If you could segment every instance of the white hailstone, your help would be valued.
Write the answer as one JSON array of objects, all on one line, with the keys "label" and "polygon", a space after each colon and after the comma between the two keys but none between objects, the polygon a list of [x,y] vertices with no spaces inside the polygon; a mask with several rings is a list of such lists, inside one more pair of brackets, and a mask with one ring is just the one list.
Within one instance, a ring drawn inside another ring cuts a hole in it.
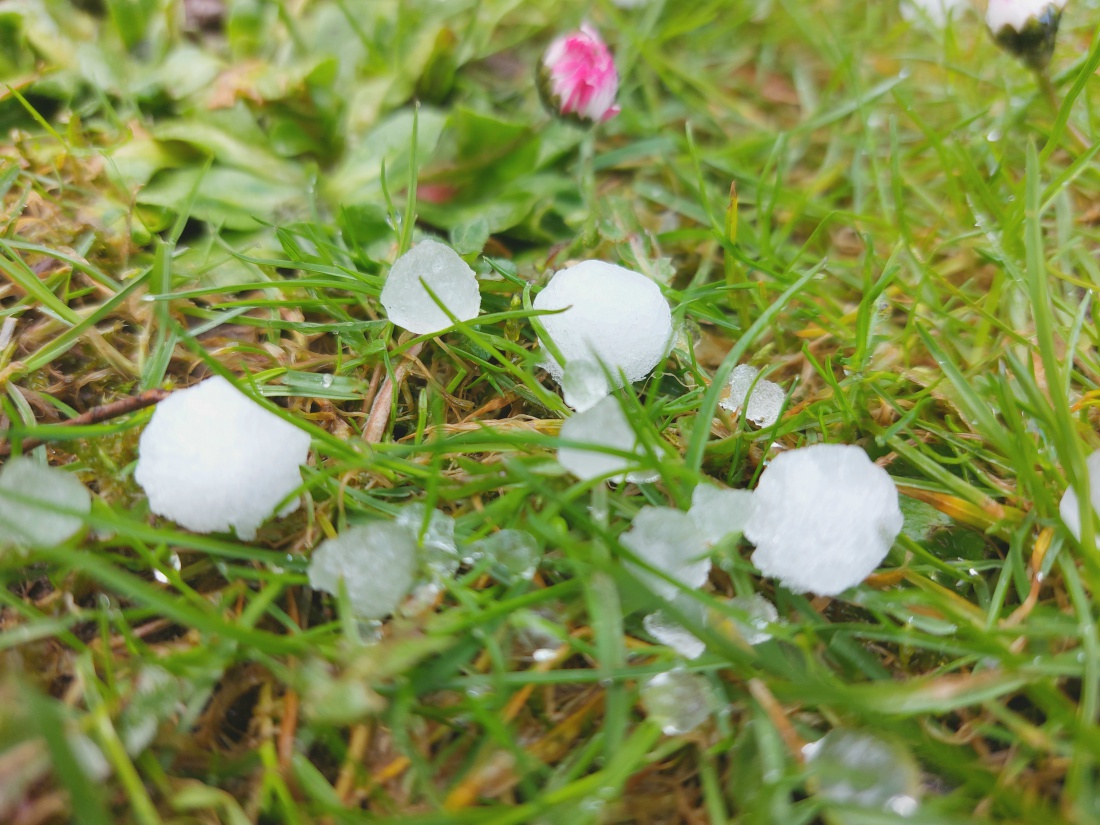
[{"label": "white hailstone", "polygon": [[414,534],[406,527],[392,522],[377,522],[349,528],[335,538],[324,541],[313,553],[308,570],[310,586],[337,595],[342,580],[353,609],[358,616],[368,619],[380,619],[392,613],[413,585],[417,559],[417,550]]},{"label": "white hailstone", "polygon": [[[643,624],[646,631],[660,643],[675,650],[678,654],[688,659],[698,658],[705,650],[705,644],[664,610],[659,610],[644,617]],[[679,593],[673,600],[680,612],[693,618],[701,625],[705,623],[706,615],[705,606],[696,600],[688,598]]]},{"label": "white hailstone", "polygon": [[640,690],[642,703],[649,719],[657,724],[666,735],[677,735],[689,732],[704,723],[710,715],[715,705],[714,697],[704,678],[678,668],[656,675],[643,683]]},{"label": "white hailstone", "polygon": [[[307,461],[311,436],[248,398],[223,377],[216,376],[187,389],[177,391],[161,402],[141,436],[135,478],[148,495],[151,511],[196,532],[235,531],[242,540],[253,540],[258,527],[273,514],[274,508],[301,484],[300,466]],[[285,515],[298,507],[297,499],[278,514]]]},{"label": "white hailstone", "polygon": [[[613,380],[610,387],[601,368],[598,377],[589,367],[582,383],[583,389],[575,398],[573,386],[566,386],[566,404],[591,403],[593,392],[603,396],[622,383],[621,372],[628,383],[643,380],[668,353],[673,331],[670,308],[656,283],[645,276],[616,265],[600,261],[586,261],[557,272],[532,303],[536,310],[565,310],[556,314],[540,316],[539,320],[546,334],[569,364],[579,360],[606,368]],[[544,366],[558,384],[562,386],[565,376],[562,366],[547,352]]]},{"label": "white hailstone", "polygon": [[655,480],[659,475],[642,471],[627,472],[636,462],[625,457],[605,452],[609,449],[643,456],[644,452],[617,399],[609,395],[586,411],[577,413],[563,422],[559,434],[561,439],[591,446],[587,447],[562,446],[558,452],[558,461],[567,470],[583,480],[607,476],[614,482],[631,481],[637,483]]},{"label": "white hailstone", "polygon": [[[620,542],[641,560],[689,588],[700,588],[707,580],[711,565],[704,539],[690,517],[685,513],[671,508],[646,506],[641,509],[633,520],[631,528],[620,536]],[[627,563],[633,572],[657,595],[668,600],[673,599],[680,591],[676,586],[634,564]]]},{"label": "white hailstone", "polygon": [[729,600],[727,604],[745,615],[745,619],[732,619],[732,624],[735,630],[744,642],[750,646],[760,644],[771,639],[772,635],[768,629],[769,625],[776,623],[779,618],[778,612],[774,605],[764,597],[758,593],[748,597],[736,597]]},{"label": "white hailstone", "polygon": [[735,412],[743,410],[746,418],[759,427],[772,426],[777,420],[785,400],[785,393],[779,385],[767,380],[758,380],[759,370],[749,365],[743,364],[736,367],[731,374],[726,396],[721,399],[720,406],[724,409]]},{"label": "white hailstone", "polygon": [[418,335],[437,333],[449,328],[453,323],[429,292],[428,288],[455,318],[463,322],[477,317],[480,307],[479,287],[473,270],[448,245],[427,238],[399,258],[392,266],[381,294],[380,300],[391,322]]},{"label": "white hailstone", "polygon": [[886,811],[901,816],[910,816],[918,810],[921,785],[920,770],[908,750],[893,742],[869,733],[837,729],[828,733],[819,740],[804,746],[803,752],[810,775],[816,780],[816,795],[839,804]]},{"label": "white hailstone", "polygon": [[754,508],[743,534],[757,546],[751,560],[764,575],[775,577],[793,591],[835,595],[861,582],[884,559],[903,524],[896,487],[887,472],[873,463],[862,449],[853,445],[819,444],[778,454],[761,475],[754,497]]},{"label": "white hailstone", "polygon": [[564,370],[561,382],[563,397],[567,404],[578,412],[583,412],[593,407],[608,395],[608,380],[601,365],[591,360],[578,359],[569,361]]},{"label": "white hailstone", "polygon": [[477,542],[476,552],[490,560],[494,576],[506,582],[514,580],[530,580],[535,575],[541,554],[539,546],[535,538],[528,532],[516,529],[503,529]]},{"label": "white hailstone", "polygon": [[89,492],[75,476],[63,470],[45,465],[27,457],[17,457],[9,460],[0,471],[0,546],[7,545],[22,547],[52,547],[63,543],[78,533],[84,522],[80,515],[90,512],[91,500]]},{"label": "white hailstone", "polygon": [[410,531],[414,541],[420,549],[419,558],[428,569],[434,579],[445,578],[453,575],[460,565],[462,560],[455,538],[455,522],[452,517],[437,510],[432,510],[425,526],[426,505],[416,502],[403,507],[395,519],[397,525]]},{"label": "white hailstone", "polygon": [[940,27],[945,26],[949,20],[962,9],[969,5],[970,0],[904,0],[900,8],[901,14],[904,19],[911,22],[926,20]]},{"label": "white hailstone", "polygon": [[1067,0],[989,0],[986,11],[986,24],[995,35],[1007,27],[1021,33],[1031,21],[1041,22],[1043,17],[1051,13],[1061,12]]},{"label": "white hailstone", "polygon": [[[1059,510],[1062,520],[1073,535],[1079,540],[1081,536],[1081,525],[1079,509],[1079,499],[1073,488],[1069,486],[1060,501]],[[1100,450],[1094,452],[1087,458],[1086,463],[1089,481],[1090,497],[1094,512],[1100,516]],[[1100,526],[1100,518],[1094,520],[1094,524]]]},{"label": "white hailstone", "polygon": [[729,534],[742,534],[752,513],[753,499],[751,491],[743,490],[724,489],[711,484],[704,483],[696,486],[692,496],[692,503],[688,513],[708,544],[716,544]]}]

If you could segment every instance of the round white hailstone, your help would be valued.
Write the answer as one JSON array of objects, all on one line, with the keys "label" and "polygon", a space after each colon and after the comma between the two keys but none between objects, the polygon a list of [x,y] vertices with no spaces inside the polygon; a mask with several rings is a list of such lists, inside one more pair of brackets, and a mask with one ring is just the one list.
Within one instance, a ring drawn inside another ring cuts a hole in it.
[{"label": "round white hailstone", "polygon": [[[1059,510],[1062,520],[1073,535],[1080,541],[1081,535],[1081,525],[1079,507],[1079,499],[1073,488],[1068,487],[1059,503]],[[1090,498],[1094,512],[1100,517],[1100,450],[1094,452],[1087,458],[1086,463],[1089,480]],[[1093,520],[1095,525],[1100,526],[1100,518]]]},{"label": "round white hailstone", "polygon": [[609,449],[641,456],[645,454],[616,397],[608,396],[586,411],[577,413],[562,423],[559,435],[564,440],[591,445],[591,448],[564,446],[558,450],[558,461],[567,470],[582,480],[608,476],[610,481],[642,483],[655,480],[660,475],[643,471],[627,472],[636,463],[627,458],[605,452]]},{"label": "round white hailstone", "polygon": [[[196,532],[224,532],[233,528],[241,539],[252,540],[258,527],[271,516],[276,506],[301,484],[299,467],[306,462],[311,440],[309,435],[245,396],[223,377],[217,376],[175,393],[159,403],[140,439],[135,479],[147,493],[152,511]],[[278,514],[285,515],[298,507],[297,499]]]},{"label": "round white hailstone", "polygon": [[454,317],[461,321],[467,321],[477,317],[480,309],[480,294],[474,271],[449,246],[434,240],[428,239],[422,241],[398,259],[392,266],[381,294],[380,300],[391,322],[418,335],[438,333],[450,327],[453,323],[426,288],[425,284]]},{"label": "round white hailstone", "polygon": [[720,401],[720,406],[725,409],[736,412],[744,410],[745,417],[759,427],[772,426],[777,421],[786,397],[785,393],[779,385],[767,380],[758,380],[759,370],[749,365],[741,364],[732,371],[726,396]]},{"label": "round white hailstone", "polygon": [[[700,588],[707,580],[711,566],[704,540],[691,518],[685,513],[671,508],[646,506],[641,509],[635,517],[629,530],[620,536],[620,542],[640,559],[688,588]],[[636,576],[648,586],[653,593],[667,600],[673,600],[680,591],[675,585],[636,565],[627,563]]]},{"label": "round white hailstone", "polygon": [[335,538],[324,541],[312,554],[308,571],[310,586],[337,595],[342,578],[349,599],[357,615],[369,619],[379,619],[391,614],[412,587],[417,559],[415,536],[406,526],[386,521],[352,527]]},{"label": "round white hailstone", "polygon": [[873,463],[862,449],[851,445],[819,444],[778,454],[762,474],[754,496],[753,512],[745,528],[745,536],[757,546],[751,560],[763,574],[778,579],[792,591],[834,596],[864,580],[886,556],[903,523],[896,487],[887,472]]},{"label": "round white hailstone", "polygon": [[692,503],[688,513],[708,544],[716,544],[726,536],[733,533],[742,534],[752,513],[753,501],[752,491],[727,489],[704,483],[697,486],[692,495]]},{"label": "round white hailstone", "polygon": [[[614,386],[621,386],[620,372],[629,383],[644,379],[667,354],[672,338],[672,322],[670,309],[657,284],[646,277],[619,266],[600,261],[586,261],[558,272],[533,301],[536,310],[565,310],[558,313],[539,317],[546,334],[568,362],[581,361],[602,364],[614,378]],[[543,365],[557,383],[563,384],[564,369],[548,352]],[[589,386],[582,395],[587,398],[592,391]],[[605,387],[600,395],[606,395],[612,387]],[[584,382],[587,386],[593,378],[589,374]]]},{"label": "round white hailstone", "polygon": [[[0,471],[0,545],[13,545],[23,547],[52,547],[63,543],[78,533],[84,524],[79,515],[90,512],[91,500],[89,492],[75,476],[63,470],[45,465],[27,457],[17,457],[9,460]],[[71,511],[74,515],[58,512],[49,508]]]},{"label": "round white hailstone", "polygon": [[990,30],[995,34],[1007,27],[1019,32],[1025,28],[1030,20],[1038,20],[1049,11],[1058,11],[1064,8],[1067,0],[989,0],[986,12],[986,23]]}]

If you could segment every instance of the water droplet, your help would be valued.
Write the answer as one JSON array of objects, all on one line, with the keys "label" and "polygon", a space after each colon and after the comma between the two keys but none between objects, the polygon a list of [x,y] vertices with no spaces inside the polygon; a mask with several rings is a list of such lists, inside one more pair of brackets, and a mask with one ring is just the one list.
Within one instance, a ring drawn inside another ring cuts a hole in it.
[{"label": "water droplet", "polygon": [[540,648],[532,651],[531,658],[537,662],[542,662],[549,661],[555,658],[558,650],[550,648]]},{"label": "water droplet", "polygon": [[993,129],[988,133],[986,137],[987,141],[992,142],[996,142],[1002,139],[1002,132],[998,129]]},{"label": "water droplet", "polygon": [[326,389],[331,387],[335,377],[331,374],[324,374],[321,379],[321,386]]}]

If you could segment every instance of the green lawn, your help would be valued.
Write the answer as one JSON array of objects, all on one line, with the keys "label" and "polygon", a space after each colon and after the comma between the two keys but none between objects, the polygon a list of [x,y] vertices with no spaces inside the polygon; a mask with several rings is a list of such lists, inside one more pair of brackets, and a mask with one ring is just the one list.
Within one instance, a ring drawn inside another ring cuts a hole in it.
[{"label": "green lawn", "polygon": [[[655,0],[624,10],[607,0],[14,0],[0,13],[0,425],[3,447],[75,473],[94,498],[83,535],[58,547],[0,553],[0,822],[30,823],[783,823],[1100,823],[1100,558],[1089,513],[1077,542],[1057,515],[1070,483],[1087,499],[1086,457],[1100,445],[1100,362],[1093,296],[1100,283],[1097,3],[1068,4],[1047,84],[998,47],[973,9],[945,29],[901,17],[897,0]],[[907,524],[875,576],[837,598],[795,594],[754,570],[747,542],[719,542],[709,583],[689,596],[707,607],[704,655],[686,662],[651,637],[641,622],[661,601],[622,562],[631,555],[618,538],[646,504],[686,509],[700,480],[750,490],[777,451],[822,442],[858,445],[892,475]],[[530,303],[553,271],[586,258],[614,261],[659,282],[680,334],[654,376],[619,392],[656,483],[577,482],[556,460],[560,422],[571,414],[542,369]],[[152,413],[123,399],[187,386],[218,372],[314,437],[296,513],[266,522],[255,541],[192,533],[154,514],[133,476],[139,436]],[[543,554],[534,578],[503,575],[485,558],[463,565],[437,596],[378,625],[357,620],[348,599],[311,591],[306,573],[312,549],[350,524],[389,518],[414,500],[453,516],[463,544],[511,527],[531,533]],[[378,297],[390,264],[421,237],[446,239],[482,276],[482,316],[438,337],[415,338],[386,322]],[[589,19],[611,45],[621,78],[619,116],[590,130],[550,118],[535,93],[535,67],[550,39]],[[832,730],[877,735],[919,776],[916,811],[839,803],[803,748]],[[709,718],[688,733],[667,735],[640,695],[645,680],[680,667],[712,696]],[[789,394],[781,420],[761,430],[718,408],[718,391],[737,363],[756,365]],[[736,632],[730,598],[762,594],[779,609],[771,640],[750,647]],[[126,414],[63,422],[116,401]],[[369,416],[380,390],[394,388],[388,415]]]}]

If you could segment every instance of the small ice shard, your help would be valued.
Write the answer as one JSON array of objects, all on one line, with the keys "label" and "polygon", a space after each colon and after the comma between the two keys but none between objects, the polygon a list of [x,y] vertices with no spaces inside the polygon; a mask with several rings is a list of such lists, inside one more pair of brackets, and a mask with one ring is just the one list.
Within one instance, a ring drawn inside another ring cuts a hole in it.
[{"label": "small ice shard", "polygon": [[607,377],[599,363],[590,360],[578,359],[571,361],[566,365],[561,382],[563,397],[567,405],[580,413],[592,408],[610,393]]},{"label": "small ice shard", "polygon": [[[694,635],[664,610],[659,610],[644,617],[643,624],[646,631],[660,643],[675,650],[678,654],[688,659],[698,658],[706,649],[705,643]],[[678,593],[674,601],[680,612],[696,619],[700,625],[704,624],[706,613],[704,606],[695,599],[689,599]]]},{"label": "small ice shard", "polygon": [[753,499],[751,491],[720,488],[714,485],[705,483],[697,485],[693,493],[691,506],[688,512],[706,542],[712,545],[717,543],[730,534],[742,534],[752,513]]},{"label": "small ice shard", "polygon": [[704,678],[678,668],[656,675],[643,683],[640,690],[642,703],[649,719],[657,724],[666,735],[679,735],[695,729],[705,722],[714,708],[714,697]]},{"label": "small ice shard", "polygon": [[[703,537],[688,514],[671,508],[646,506],[641,509],[635,517],[629,530],[620,536],[620,542],[640,559],[688,588],[700,588],[707,580],[711,565]],[[627,562],[633,573],[657,595],[670,601],[681,591],[672,584],[634,564]]]},{"label": "small ice shard", "polygon": [[818,796],[839,804],[886,811],[904,816],[911,815],[918,809],[921,783],[920,770],[908,751],[900,745],[870,733],[837,729],[803,748],[808,770],[816,782],[816,792]]},{"label": "small ice shard", "polygon": [[775,577],[793,591],[834,596],[864,580],[886,556],[903,525],[896,487],[887,472],[873,463],[862,449],[853,445],[819,444],[778,454],[763,472],[754,496],[754,508],[743,534],[757,546],[751,560],[764,575]]},{"label": "small ice shard", "polygon": [[[760,370],[749,365],[743,364],[736,367],[732,372],[728,386],[728,393],[719,401],[721,408],[734,412],[744,411],[745,417],[759,427],[770,427],[777,421],[786,397],[782,388],[773,382],[757,378]],[[748,395],[747,408],[745,401]]]},{"label": "small ice shard", "polygon": [[478,542],[477,551],[490,560],[492,572],[497,578],[507,582],[515,580],[530,580],[536,572],[541,555],[538,543],[530,533],[516,529],[504,529],[492,534]]},{"label": "small ice shard", "polygon": [[779,618],[778,612],[774,605],[763,596],[757,593],[749,597],[736,597],[729,600],[726,604],[745,615],[744,620],[734,618],[729,620],[737,634],[748,645],[756,645],[770,640],[772,636],[768,629],[769,625],[777,622]]},{"label": "small ice shard", "polygon": [[592,408],[574,415],[563,422],[560,431],[560,439],[592,446],[590,448],[563,446],[558,450],[558,461],[567,470],[583,480],[607,476],[614,482],[632,481],[638,483],[654,480],[659,475],[643,471],[628,472],[637,463],[625,457],[606,452],[612,450],[643,456],[644,452],[618,400],[613,396],[607,396]]},{"label": "small ice shard", "polygon": [[[672,322],[670,309],[657,284],[645,276],[615,265],[600,261],[586,261],[556,273],[532,303],[536,310],[565,310],[554,314],[540,316],[539,320],[547,335],[569,364],[582,360],[606,368],[613,381],[613,386],[605,389],[604,394],[622,383],[621,373],[629,383],[644,379],[667,354],[672,337]],[[563,367],[547,352],[544,365],[554,380],[561,386],[565,377]],[[578,395],[577,400],[588,402],[591,386],[586,384],[586,392]]]},{"label": "small ice shard", "polygon": [[[1062,520],[1073,535],[1079,542],[1081,537],[1081,523],[1079,509],[1079,499],[1073,487],[1068,487],[1060,501],[1059,510]],[[1094,527],[1100,527],[1100,450],[1096,450],[1086,460],[1090,492],[1089,494],[1093,509],[1099,518],[1094,518]]]},{"label": "small ice shard", "polygon": [[[176,391],[160,403],[141,436],[135,478],[145,491],[152,511],[196,532],[223,532],[232,528],[243,541],[253,539],[259,526],[272,515],[275,507],[302,484],[299,467],[307,461],[311,436],[248,398],[223,377],[216,376],[187,389]],[[298,507],[297,499],[278,514],[285,515]]]},{"label": "small ice shard", "polygon": [[437,333],[451,327],[453,322],[429,293],[429,289],[454,317],[463,322],[477,317],[480,307],[480,293],[474,271],[448,245],[427,238],[400,257],[392,266],[381,294],[380,300],[391,322],[418,335]]},{"label": "small ice shard", "polygon": [[455,523],[453,518],[437,510],[432,510],[425,527],[426,506],[419,502],[414,502],[402,508],[395,521],[396,524],[410,531],[414,541],[420,549],[419,556],[421,561],[429,570],[433,578],[447,578],[453,575],[460,565],[462,560],[455,538]]},{"label": "small ice shard", "polygon": [[[90,512],[91,500],[89,492],[73,474],[58,468],[54,468],[27,457],[17,457],[9,460],[0,471],[0,546],[7,545],[22,547],[52,547],[63,543],[78,533],[85,524],[79,514]],[[57,510],[71,511],[66,513]]]},{"label": "small ice shard", "polygon": [[310,586],[337,595],[342,578],[352,607],[358,616],[368,619],[380,619],[392,613],[413,585],[417,556],[417,549],[414,536],[407,527],[392,522],[376,522],[349,528],[335,538],[324,541],[312,554],[308,571]]}]

